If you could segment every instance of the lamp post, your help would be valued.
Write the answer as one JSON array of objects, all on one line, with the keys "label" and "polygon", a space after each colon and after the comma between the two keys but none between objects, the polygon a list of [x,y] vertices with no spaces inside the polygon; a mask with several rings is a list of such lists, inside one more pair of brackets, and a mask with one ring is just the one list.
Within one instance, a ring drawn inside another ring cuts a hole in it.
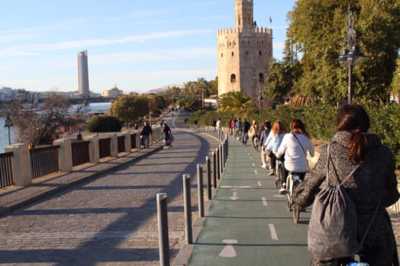
[{"label": "lamp post", "polygon": [[9,114],[8,113],[6,118],[4,127],[8,128],[8,135],[9,145],[11,145],[11,127],[13,127],[13,124]]},{"label": "lamp post", "polygon": [[339,60],[344,63],[347,64],[348,72],[348,104],[352,104],[352,97],[353,99],[352,90],[352,76],[353,68],[354,64],[358,57],[356,53],[356,39],[357,37],[356,32],[354,28],[354,15],[352,11],[351,11],[349,6],[348,12],[347,33],[347,47],[342,55],[339,56]]}]

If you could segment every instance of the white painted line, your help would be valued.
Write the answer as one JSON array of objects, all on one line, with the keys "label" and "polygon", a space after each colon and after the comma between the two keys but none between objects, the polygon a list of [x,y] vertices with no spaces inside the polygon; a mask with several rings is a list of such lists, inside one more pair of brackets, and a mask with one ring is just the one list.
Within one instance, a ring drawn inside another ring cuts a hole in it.
[{"label": "white painted line", "polygon": [[279,195],[277,194],[273,196],[276,198],[286,198],[286,196],[284,195]]},{"label": "white painted line", "polygon": [[255,169],[254,171],[255,175],[258,175],[258,171]]},{"label": "white painted line", "polygon": [[276,229],[274,225],[275,224],[269,224],[270,235],[271,235],[272,240],[278,241],[279,240]]},{"label": "white painted line", "polygon": [[257,183],[258,187],[262,187],[262,185],[261,181],[258,181]]},{"label": "white painted line", "polygon": [[263,206],[268,207],[268,203],[266,197],[262,197],[262,200]]},{"label": "white painted line", "polygon": [[252,167],[256,167],[256,164],[254,163],[252,163]]},{"label": "white painted line", "polygon": [[219,257],[226,258],[233,258],[237,257],[237,253],[233,245],[238,243],[238,241],[233,239],[227,239],[222,241],[225,245],[225,246],[221,252],[220,251]]},{"label": "white painted line", "polygon": [[250,186],[220,186],[221,189],[249,189],[252,187]]},{"label": "white painted line", "polygon": [[237,191],[233,191],[233,196],[229,198],[232,200],[235,201],[239,199]]}]

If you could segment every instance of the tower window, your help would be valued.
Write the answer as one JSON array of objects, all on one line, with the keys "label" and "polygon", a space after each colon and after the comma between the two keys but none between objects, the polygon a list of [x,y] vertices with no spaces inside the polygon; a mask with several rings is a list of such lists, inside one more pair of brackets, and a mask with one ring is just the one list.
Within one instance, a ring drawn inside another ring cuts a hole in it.
[{"label": "tower window", "polygon": [[221,53],[221,58],[223,58],[223,53]]},{"label": "tower window", "polygon": [[231,74],[230,81],[231,79],[231,83],[235,83],[236,81],[236,75],[235,74]]},{"label": "tower window", "polygon": [[234,56],[234,52],[232,52],[232,58]]},{"label": "tower window", "polygon": [[265,77],[263,73],[260,73],[259,76],[259,81],[260,83],[264,83],[265,81]]},{"label": "tower window", "polygon": [[259,56],[262,56],[262,52],[263,51],[259,50]]}]

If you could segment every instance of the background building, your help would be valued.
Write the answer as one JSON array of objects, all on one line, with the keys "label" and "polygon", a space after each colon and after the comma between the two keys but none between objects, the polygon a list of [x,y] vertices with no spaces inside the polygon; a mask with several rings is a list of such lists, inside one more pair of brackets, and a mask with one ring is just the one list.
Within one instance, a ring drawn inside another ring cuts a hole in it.
[{"label": "background building", "polygon": [[267,70],[273,56],[272,37],[272,30],[268,28],[258,27],[253,19],[254,5],[253,0],[235,0],[235,27],[233,28],[219,30],[217,35],[218,55],[218,94],[221,95],[230,92],[241,91],[246,95],[257,100],[265,86],[265,81],[268,75]]},{"label": "background building", "polygon": [[78,93],[79,93],[81,97],[90,97],[89,79],[88,64],[88,60],[87,51],[83,51],[78,54]]},{"label": "background building", "polygon": [[116,98],[123,95],[124,94],[122,90],[119,89],[115,86],[116,87],[106,90],[103,91],[102,94],[103,97],[112,98]]}]

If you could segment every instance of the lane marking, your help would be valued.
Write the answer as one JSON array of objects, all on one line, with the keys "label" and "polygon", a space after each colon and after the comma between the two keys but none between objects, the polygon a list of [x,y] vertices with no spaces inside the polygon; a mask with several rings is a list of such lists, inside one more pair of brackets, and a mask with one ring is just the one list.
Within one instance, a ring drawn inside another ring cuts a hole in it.
[{"label": "lane marking", "polygon": [[233,191],[233,193],[232,197],[229,198],[234,201],[235,201],[239,199],[238,194],[238,192],[237,191]]},{"label": "lane marking", "polygon": [[286,196],[284,195],[279,195],[277,194],[273,196],[276,198],[286,198]]},{"label": "lane marking", "polygon": [[268,203],[266,197],[262,197],[262,200],[263,206],[268,207]]},{"label": "lane marking", "polygon": [[274,225],[275,224],[269,224],[270,235],[271,235],[272,240],[278,241],[279,240],[276,229]]},{"label": "lane marking", "polygon": [[261,181],[258,181],[257,183],[258,187],[262,187],[262,185]]},{"label": "lane marking", "polygon": [[220,252],[219,257],[226,258],[233,258],[237,257],[237,253],[233,245],[238,243],[238,240],[232,239],[226,239],[222,241],[225,245],[222,251]]},{"label": "lane marking", "polygon": [[255,169],[254,171],[255,175],[258,175],[258,171]]},{"label": "lane marking", "polygon": [[256,167],[256,164],[254,163],[251,164],[253,165],[251,166]]},{"label": "lane marking", "polygon": [[249,189],[252,187],[250,186],[220,186],[221,189]]}]

